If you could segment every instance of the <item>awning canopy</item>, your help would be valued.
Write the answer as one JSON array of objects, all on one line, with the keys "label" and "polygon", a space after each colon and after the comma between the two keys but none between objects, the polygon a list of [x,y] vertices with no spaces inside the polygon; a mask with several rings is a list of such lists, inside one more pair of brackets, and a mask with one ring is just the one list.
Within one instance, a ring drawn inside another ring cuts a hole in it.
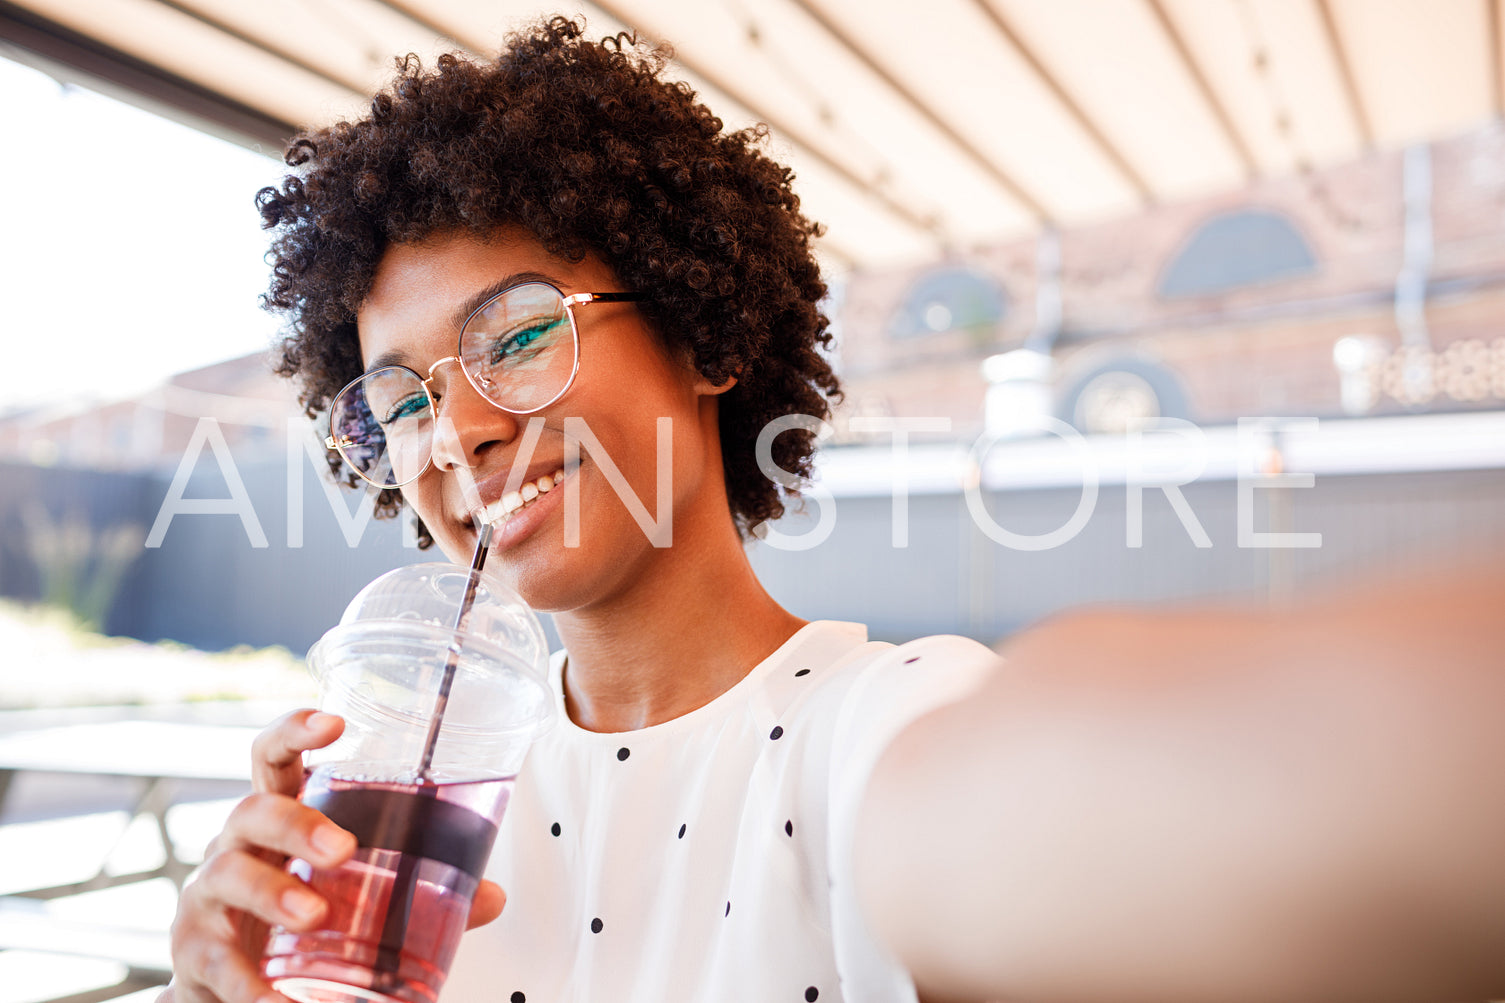
[{"label": "awning canopy", "polygon": [[[775,153],[793,165],[807,210],[830,227],[822,249],[835,262],[861,266],[932,257],[946,251],[1011,239],[1039,228],[1123,215],[1146,205],[1241,187],[1248,182],[1464,129],[1501,112],[1502,0],[894,0],[596,0],[566,9],[585,13],[592,35],[627,29],[674,45],[680,70],[728,125],[769,124]],[[107,84],[140,101],[275,154],[295,129],[361,113],[373,92],[391,76],[393,55],[414,51],[427,60],[456,46],[482,55],[541,12],[535,3],[497,0],[0,0],[0,53],[91,84]]]}]

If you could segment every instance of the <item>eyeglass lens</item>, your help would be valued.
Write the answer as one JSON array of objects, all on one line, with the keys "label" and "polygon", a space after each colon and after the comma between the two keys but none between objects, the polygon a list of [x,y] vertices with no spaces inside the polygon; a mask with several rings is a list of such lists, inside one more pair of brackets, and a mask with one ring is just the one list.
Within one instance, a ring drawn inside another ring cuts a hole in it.
[{"label": "eyeglass lens", "polygon": [[[507,411],[528,412],[549,404],[566,390],[576,368],[576,342],[561,292],[543,283],[527,283],[506,290],[489,300],[470,317],[461,333],[459,357],[467,379],[485,396]],[[340,453],[361,476],[379,486],[392,487],[409,482],[421,474],[431,455],[434,425],[433,402],[421,379],[411,369],[391,367],[373,371],[344,389],[331,405],[331,431]]]},{"label": "eyeglass lens", "polygon": [[331,406],[332,432],[342,457],[359,473],[369,481],[383,487],[395,486],[416,478],[428,461],[432,442],[433,414],[429,395],[421,380],[410,370],[394,367],[373,371],[343,391]]},{"label": "eyeglass lens", "polygon": [[559,291],[543,283],[530,283],[510,288],[481,306],[467,321],[460,338],[460,363],[479,391],[509,411],[524,412],[544,407],[564,391],[575,369],[575,351],[570,319]]}]

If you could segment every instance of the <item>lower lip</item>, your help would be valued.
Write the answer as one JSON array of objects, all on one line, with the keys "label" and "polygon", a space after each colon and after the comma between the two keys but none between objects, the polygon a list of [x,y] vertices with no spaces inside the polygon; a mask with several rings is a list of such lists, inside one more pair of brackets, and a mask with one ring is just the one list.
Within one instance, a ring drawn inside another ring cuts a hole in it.
[{"label": "lower lip", "polygon": [[572,475],[567,475],[563,481],[556,483],[552,489],[536,498],[495,525],[491,545],[493,550],[504,550],[516,545],[534,533],[549,515],[562,504],[563,492]]}]

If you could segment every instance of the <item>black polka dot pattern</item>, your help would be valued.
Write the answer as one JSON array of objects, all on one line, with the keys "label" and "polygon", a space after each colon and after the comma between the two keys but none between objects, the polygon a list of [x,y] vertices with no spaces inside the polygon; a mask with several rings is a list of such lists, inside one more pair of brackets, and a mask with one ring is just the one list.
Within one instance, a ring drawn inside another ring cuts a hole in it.
[{"label": "black polka dot pattern", "polygon": [[[754,796],[746,799],[749,808],[754,810],[748,821],[753,821],[756,829],[767,823],[769,814],[774,814],[780,806],[796,810],[804,810],[800,802],[788,800],[786,796],[779,796],[780,792],[775,791],[773,798],[762,797]],[[589,949],[586,944],[579,944],[579,948],[586,948],[592,952],[603,950],[615,950],[611,945],[622,943],[623,936],[630,939],[636,935],[638,927],[634,922],[638,917],[629,913],[625,914],[619,909],[614,909],[614,938],[602,940],[599,947],[595,946],[595,940],[588,941]],[[821,992],[818,986],[809,984],[805,987],[798,987],[798,981],[803,981],[800,974],[795,972],[786,972],[783,987],[772,995],[775,1000],[795,1000],[802,991],[805,1003],[817,1003]],[[631,747],[623,746],[611,751],[608,737],[605,743],[595,745],[593,749],[582,749],[589,761],[594,762],[596,769],[606,769],[609,775],[610,769],[594,757],[607,755],[614,750],[618,764],[625,764],[632,755]],[[776,753],[766,749],[758,750],[744,747],[739,751],[750,758],[757,756],[757,751],[762,751],[763,766],[767,768],[788,754],[801,752],[798,747],[811,740],[809,735],[802,731],[800,742],[780,747],[784,752]],[[690,854],[679,863],[688,864],[696,861],[698,855],[709,851],[704,845],[708,836],[719,844],[718,834],[713,825],[712,829],[697,828],[697,848],[677,852]],[[561,809],[561,814],[551,821],[549,829],[553,837],[562,841],[563,818],[568,817],[575,823],[581,823],[581,817],[573,811]],[[788,682],[780,685],[773,679],[768,679],[765,683],[777,698],[788,698],[785,702],[791,704],[797,695],[804,692],[790,689]],[[786,818],[782,828],[790,842],[790,849],[778,852],[776,847],[767,848],[776,852],[801,854],[807,841],[802,838],[802,843],[797,846],[793,843],[794,829],[792,816]],[[768,717],[773,717],[777,723],[781,715],[777,699],[770,708],[766,703],[747,715],[762,717],[762,723],[766,724]],[[580,840],[584,838],[589,843],[596,841],[583,829],[572,837],[572,849],[566,848],[553,853],[564,853],[569,856],[579,851]],[[588,929],[594,937],[604,933],[604,918],[598,915],[586,917]],[[493,986],[492,992],[505,991],[511,994],[505,998],[510,1003],[527,1003],[528,998],[522,990],[508,991],[502,986]],[[766,735],[769,742],[780,742],[786,735],[786,730],[780,722],[770,726]],[[669,826],[673,826],[670,804],[667,800],[658,807],[669,807],[670,811],[662,811],[657,817],[650,820],[651,828],[655,830],[658,823],[667,822]],[[813,675],[813,667],[799,667],[799,663],[795,661],[796,669],[790,674],[798,679]],[[682,841],[687,837],[688,821],[682,817],[681,824],[675,828],[677,841]],[[567,926],[579,921],[583,903],[568,911],[574,913],[565,920]],[[525,827],[531,830],[531,826],[537,824],[546,816],[542,811],[534,811],[531,823]],[[619,777],[611,774],[617,784],[628,782],[637,774],[624,774]],[[919,662],[923,656],[915,655],[902,660],[904,665],[908,666]],[[724,900],[723,915],[724,919],[729,919],[731,903],[728,899]],[[660,855],[674,852],[659,844],[658,851]],[[538,984],[534,984],[533,998],[536,1000],[541,991]],[[814,974],[823,978],[829,977],[816,970],[802,973],[806,975]],[[762,921],[763,916],[748,916],[755,924]],[[650,758],[660,754],[655,746],[650,749]],[[594,904],[605,905],[609,910],[613,908],[609,902],[598,902]],[[763,839],[777,839],[767,835],[767,830],[762,830]],[[729,925],[725,936],[730,936],[735,933]],[[818,825],[816,830],[811,830],[819,838]],[[739,920],[739,924],[746,924],[749,920]],[[588,763],[581,763],[582,768],[588,767]],[[791,671],[786,667],[781,670],[785,672]],[[774,711],[764,716],[767,710]],[[828,885],[832,884],[828,875]],[[791,676],[782,676],[787,680]],[[668,857],[663,862],[669,863]],[[578,932],[573,935],[578,938]],[[702,825],[703,821],[696,824]]]}]

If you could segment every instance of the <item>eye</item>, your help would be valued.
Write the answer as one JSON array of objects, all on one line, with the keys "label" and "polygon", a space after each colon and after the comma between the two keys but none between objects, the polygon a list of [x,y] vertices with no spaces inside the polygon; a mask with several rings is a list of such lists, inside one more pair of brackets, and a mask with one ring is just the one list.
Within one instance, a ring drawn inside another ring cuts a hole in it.
[{"label": "eye", "polygon": [[555,342],[562,329],[567,325],[567,318],[540,318],[535,321],[517,328],[497,338],[492,343],[489,358],[491,366],[506,363],[516,364],[533,359]]},{"label": "eye", "polygon": [[419,416],[426,412],[428,407],[428,400],[425,394],[418,393],[410,394],[394,403],[378,421],[384,428],[397,422]]}]

